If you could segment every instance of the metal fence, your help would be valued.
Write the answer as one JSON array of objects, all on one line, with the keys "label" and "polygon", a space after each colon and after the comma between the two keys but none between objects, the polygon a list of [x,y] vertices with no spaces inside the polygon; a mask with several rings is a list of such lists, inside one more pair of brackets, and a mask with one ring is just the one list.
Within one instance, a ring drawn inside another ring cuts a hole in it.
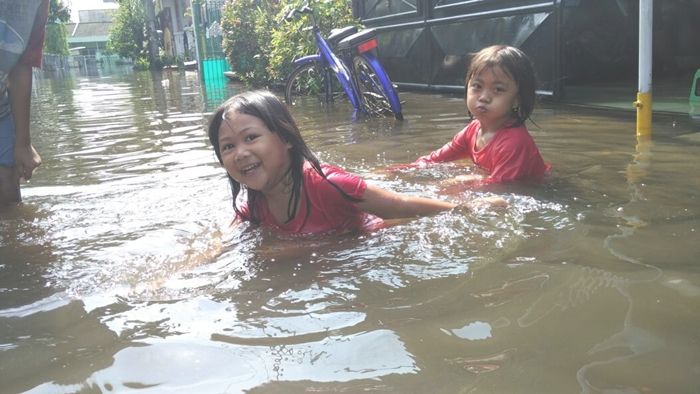
[{"label": "metal fence", "polygon": [[70,63],[69,56],[58,55],[54,54],[48,54],[44,53],[42,61],[42,69],[50,71],[65,70],[70,68]]},{"label": "metal fence", "polygon": [[77,69],[81,71],[87,71],[114,65],[118,62],[118,55],[108,56],[82,55],[71,55],[67,56],[44,53],[42,61],[42,69],[46,71],[67,71],[71,69]]}]

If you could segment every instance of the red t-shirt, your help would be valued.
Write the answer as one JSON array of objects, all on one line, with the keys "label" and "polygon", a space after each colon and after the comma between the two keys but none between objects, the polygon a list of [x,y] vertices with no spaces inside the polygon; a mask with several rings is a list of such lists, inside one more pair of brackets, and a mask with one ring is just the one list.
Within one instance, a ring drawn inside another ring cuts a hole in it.
[{"label": "red t-shirt", "polygon": [[[384,225],[382,219],[360,210],[354,202],[347,199],[334,187],[306,163],[303,170],[303,180],[301,202],[294,218],[288,223],[278,223],[270,211],[266,199],[262,196],[256,202],[256,214],[260,217],[262,225],[284,233],[311,235],[350,231],[369,231],[379,229]],[[347,172],[338,167],[322,164],[322,169],[327,178],[350,196],[358,199],[362,198],[366,189],[366,182],[358,176]],[[250,214],[245,202],[241,208],[244,218]],[[310,204],[310,213],[304,224],[307,211],[307,197]]]},{"label": "red t-shirt", "polygon": [[488,183],[493,182],[499,183],[525,179],[540,181],[551,167],[544,162],[536,145],[524,125],[500,129],[488,143],[480,150],[476,151],[476,140],[481,123],[477,120],[473,120],[448,143],[441,148],[428,155],[418,158],[415,163],[430,163],[445,162],[468,158],[472,160],[475,164],[489,172],[489,176],[484,180]]}]

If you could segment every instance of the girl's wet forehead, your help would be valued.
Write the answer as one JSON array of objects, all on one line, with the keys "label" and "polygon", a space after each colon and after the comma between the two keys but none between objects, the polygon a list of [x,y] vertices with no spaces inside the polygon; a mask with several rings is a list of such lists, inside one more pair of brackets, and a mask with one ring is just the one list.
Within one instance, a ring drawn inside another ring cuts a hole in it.
[{"label": "girl's wet forehead", "polygon": [[502,66],[495,64],[493,65],[485,65],[474,72],[470,79],[473,80],[478,80],[491,79],[495,80],[499,82],[515,82],[510,73],[508,73]]},{"label": "girl's wet forehead", "polygon": [[236,111],[227,110],[222,112],[222,121],[219,127],[219,140],[230,139],[242,134],[246,130],[251,128],[250,122],[248,122],[240,116],[241,114]]},{"label": "girl's wet forehead", "polygon": [[266,134],[264,133],[278,134],[268,127],[264,120],[254,115],[242,112],[233,109],[229,109],[222,112],[222,121],[219,127],[219,140],[242,138],[251,133],[258,134]]},{"label": "girl's wet forehead", "polygon": [[228,109],[222,112],[222,122],[220,128],[221,131],[225,126],[232,131],[239,132],[253,127],[257,128],[266,127],[263,121],[255,116],[247,114],[232,109]]}]

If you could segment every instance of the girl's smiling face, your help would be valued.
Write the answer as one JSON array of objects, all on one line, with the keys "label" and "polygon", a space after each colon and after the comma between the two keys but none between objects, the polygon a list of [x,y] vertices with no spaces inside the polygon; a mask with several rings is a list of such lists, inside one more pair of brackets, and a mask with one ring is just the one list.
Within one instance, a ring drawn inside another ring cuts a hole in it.
[{"label": "girl's smiling face", "polygon": [[263,121],[255,116],[234,112],[224,113],[224,119],[219,129],[219,147],[223,165],[229,175],[237,182],[253,190],[257,190],[268,196],[275,193],[286,193],[288,182],[284,179],[288,176],[291,163],[290,152],[292,145],[282,139],[280,135],[269,130]]},{"label": "girl's smiling face", "polygon": [[513,109],[518,107],[518,86],[511,76],[500,67],[494,66],[482,70],[471,78],[468,83],[467,90],[467,106],[469,111],[481,124],[482,130],[490,132],[500,129],[507,121],[513,117]]}]

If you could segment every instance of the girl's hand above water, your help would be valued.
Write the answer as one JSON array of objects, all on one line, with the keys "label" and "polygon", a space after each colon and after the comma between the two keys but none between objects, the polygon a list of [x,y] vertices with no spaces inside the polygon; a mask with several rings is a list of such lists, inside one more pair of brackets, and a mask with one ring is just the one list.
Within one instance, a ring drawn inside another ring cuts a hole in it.
[{"label": "girl's hand above water", "polygon": [[465,192],[469,190],[476,189],[488,183],[489,183],[489,178],[478,174],[465,174],[444,180],[440,182],[440,193],[448,195],[457,195]]},{"label": "girl's hand above water", "polygon": [[478,182],[485,178],[481,175],[477,174],[466,174],[464,175],[459,175],[441,182],[441,185],[446,187],[461,184],[468,184]]},{"label": "girl's hand above water", "polygon": [[391,174],[406,171],[422,168],[424,168],[427,166],[425,164],[417,163],[401,163],[399,164],[393,164],[385,167],[375,172],[379,172],[377,173]]},{"label": "girl's hand above water", "polygon": [[465,206],[471,211],[483,210],[497,208],[497,209],[508,208],[508,202],[503,198],[499,196],[488,196],[486,197],[481,197],[473,199],[463,204]]},{"label": "girl's hand above water", "polygon": [[368,185],[361,201],[356,204],[364,211],[369,212],[384,219],[395,219],[431,215],[454,208],[456,205],[450,202],[421,197],[404,195],[387,190],[372,185]]}]

